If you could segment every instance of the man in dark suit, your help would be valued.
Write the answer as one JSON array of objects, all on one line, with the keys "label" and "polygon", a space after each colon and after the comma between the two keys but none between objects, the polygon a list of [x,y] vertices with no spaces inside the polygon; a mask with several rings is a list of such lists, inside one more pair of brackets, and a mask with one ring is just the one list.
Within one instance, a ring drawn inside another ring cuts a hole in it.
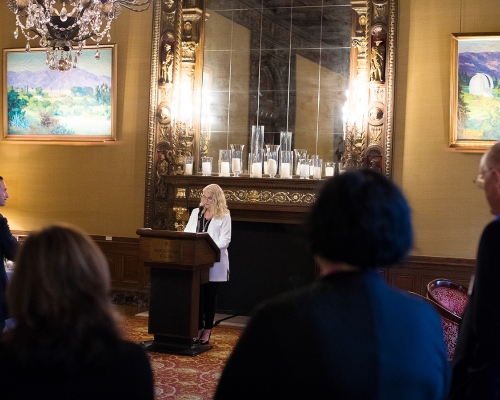
[{"label": "man in dark suit", "polygon": [[460,329],[453,361],[453,373],[450,399],[457,400],[474,399],[487,400],[500,399],[500,246],[500,142],[496,142],[483,156],[480,163],[480,173],[476,179],[476,183],[483,189],[491,212],[496,218],[486,226],[481,237],[477,254],[477,267],[469,286],[469,301],[465,311]]},{"label": "man in dark suit", "polygon": [[[18,243],[11,233],[6,219],[0,213],[0,336],[5,326],[5,320],[8,318],[7,307],[5,300],[5,293],[7,281],[7,277],[4,265],[4,260],[6,259],[13,260],[14,258]],[[0,175],[0,206],[5,206],[8,197],[7,188],[2,177]]]},{"label": "man in dark suit", "polygon": [[389,180],[377,172],[368,171],[346,172],[327,181],[312,209],[309,226],[309,243],[320,272],[320,280],[301,290],[286,294],[266,302],[258,308],[238,342],[224,369],[214,399],[260,399],[431,400],[446,399],[451,376],[440,320],[431,306],[409,294],[387,285],[377,268],[391,266],[404,258],[412,245],[412,231],[409,207],[399,189]]}]

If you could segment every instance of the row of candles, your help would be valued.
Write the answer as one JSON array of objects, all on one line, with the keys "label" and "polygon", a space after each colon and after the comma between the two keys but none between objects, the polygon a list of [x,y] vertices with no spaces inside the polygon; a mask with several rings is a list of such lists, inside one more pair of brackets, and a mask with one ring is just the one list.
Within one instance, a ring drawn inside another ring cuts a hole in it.
[{"label": "row of candles", "polygon": [[[280,178],[291,179],[294,171],[302,179],[307,179],[311,176],[315,179],[321,179],[323,166],[323,162],[318,155],[307,155],[307,149],[291,149],[292,141],[292,132],[286,131],[280,132],[280,145],[264,144],[264,126],[253,125],[248,165],[248,170],[250,177],[261,178],[263,173],[273,178],[280,172]],[[239,176],[243,168],[243,150],[246,145],[238,144],[230,144],[231,150],[220,150],[219,157],[219,176],[229,177],[232,172],[235,177]],[[202,175],[209,177],[212,173],[212,165],[213,157],[201,157]],[[193,175],[193,157],[185,157],[185,163],[184,174]],[[325,176],[333,176],[335,166],[334,162],[325,162]],[[343,169],[339,163],[339,173]]]},{"label": "row of candles", "polygon": [[[307,155],[307,151],[302,149],[296,149],[293,151],[288,151],[264,150],[249,154],[249,165],[248,170],[250,177],[261,178],[263,174],[273,178],[279,173],[280,178],[285,179],[291,179],[294,174],[300,176],[300,179],[321,179],[322,176],[329,177],[334,175],[335,166],[335,162],[325,162],[316,155]],[[219,154],[218,171],[219,176],[224,177],[230,177],[231,173],[237,178],[243,171],[243,149],[244,145],[231,145],[232,150],[220,150]],[[212,171],[213,157],[203,156],[201,158],[202,176],[212,176]],[[194,159],[192,156],[185,157],[184,172],[185,175],[192,175]],[[274,145],[267,145],[273,148],[280,147]],[[339,163],[339,169],[342,173],[342,167]],[[323,172],[323,163],[324,165],[324,175]],[[295,157],[295,164],[293,161]]]}]

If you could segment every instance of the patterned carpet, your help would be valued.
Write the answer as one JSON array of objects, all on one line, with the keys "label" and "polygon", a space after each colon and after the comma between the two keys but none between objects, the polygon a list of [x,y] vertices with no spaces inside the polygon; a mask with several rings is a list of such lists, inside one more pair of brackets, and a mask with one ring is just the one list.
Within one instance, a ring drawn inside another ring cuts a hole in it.
[{"label": "patterned carpet", "polygon": [[[178,356],[160,353],[148,352],[155,377],[155,399],[177,399],[188,400],[211,399],[214,395],[218,380],[226,361],[230,354],[242,331],[240,327],[216,326],[212,332],[210,343],[214,349],[194,357],[184,356]],[[137,343],[153,339],[153,335],[148,334],[148,318],[129,316],[122,316],[125,335],[127,339]]]}]

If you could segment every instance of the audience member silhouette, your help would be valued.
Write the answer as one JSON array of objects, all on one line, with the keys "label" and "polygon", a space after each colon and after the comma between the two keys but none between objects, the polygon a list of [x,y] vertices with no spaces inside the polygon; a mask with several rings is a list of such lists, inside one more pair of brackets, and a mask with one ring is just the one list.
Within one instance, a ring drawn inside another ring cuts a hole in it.
[{"label": "audience member silhouette", "polygon": [[480,240],[477,255],[477,268],[469,286],[470,297],[463,316],[453,360],[453,372],[450,399],[457,400],[475,399],[486,400],[500,399],[500,318],[498,312],[498,307],[500,300],[500,148],[500,142],[496,142],[483,156],[480,163],[480,173],[476,179],[476,183],[484,189],[486,198],[491,212],[496,218],[485,227]]},{"label": "audience member silhouette", "polygon": [[309,243],[320,272],[320,279],[309,286],[265,302],[259,306],[239,340],[224,369],[215,395],[215,399],[261,399],[424,400],[445,399],[448,395],[450,372],[440,319],[431,306],[407,293],[387,285],[378,269],[391,266],[403,259],[412,246],[412,228],[409,208],[402,194],[392,182],[377,172],[367,170],[358,172],[346,172],[327,181],[312,209],[309,226]]},{"label": "audience member silhouette", "polygon": [[[10,260],[14,259],[18,243],[14,236],[12,234],[8,225],[7,219],[0,214],[0,336],[5,328],[5,321],[8,317],[8,312],[5,298],[5,294],[7,283],[7,275],[4,266],[4,259]],[[0,206],[5,206],[7,200],[9,196],[7,192],[7,188],[5,182],[0,175]]]},{"label": "audience member silhouette", "polygon": [[114,308],[110,298],[110,276],[107,261],[97,245],[85,234],[73,227],[60,225],[48,227],[30,235],[20,248],[16,260],[13,277],[7,290],[7,301],[16,323],[14,328],[5,332],[0,343],[0,359],[1,399],[153,399],[153,377],[148,357],[140,346],[121,339]]}]

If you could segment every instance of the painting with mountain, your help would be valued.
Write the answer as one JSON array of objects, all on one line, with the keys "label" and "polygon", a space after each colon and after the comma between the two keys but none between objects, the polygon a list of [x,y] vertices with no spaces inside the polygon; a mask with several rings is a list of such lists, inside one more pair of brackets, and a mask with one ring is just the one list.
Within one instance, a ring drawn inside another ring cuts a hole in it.
[{"label": "painting with mountain", "polygon": [[116,82],[115,47],[111,45],[99,47],[100,58],[95,56],[96,48],[84,49],[78,59],[76,67],[64,72],[50,69],[46,63],[46,54],[44,49],[33,49],[27,53],[23,50],[4,50],[4,134],[8,139],[77,140],[115,140],[114,117]]}]

